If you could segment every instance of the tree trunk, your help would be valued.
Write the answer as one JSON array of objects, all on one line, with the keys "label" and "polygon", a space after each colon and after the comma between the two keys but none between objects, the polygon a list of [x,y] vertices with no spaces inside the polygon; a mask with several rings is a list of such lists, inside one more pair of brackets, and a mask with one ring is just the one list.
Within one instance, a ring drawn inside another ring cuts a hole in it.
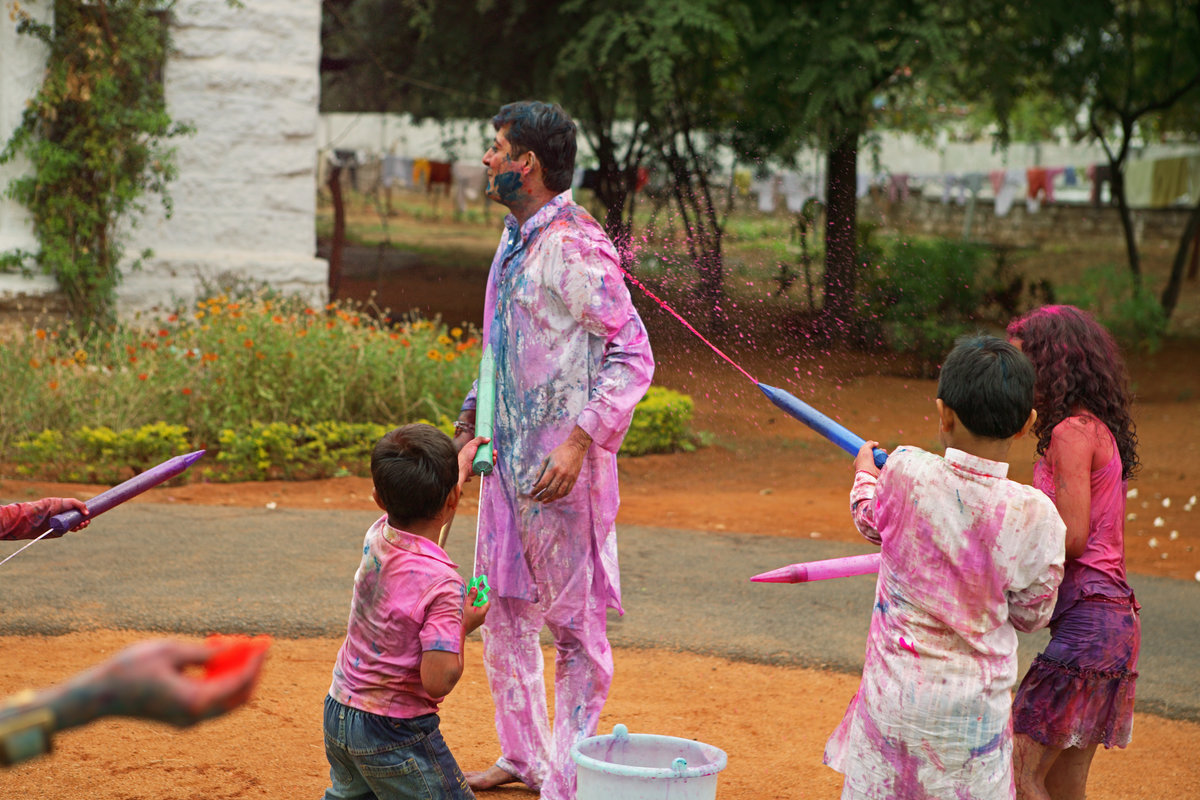
[{"label": "tree trunk", "polygon": [[1110,164],[1113,196],[1117,202],[1124,235],[1129,266],[1134,278],[1135,292],[1142,288],[1142,276],[1140,266],[1140,258],[1132,215],[1126,199],[1124,177],[1121,169],[1124,158],[1110,160]]},{"label": "tree trunk", "polygon": [[342,166],[331,160],[329,170],[328,185],[330,189],[334,216],[333,234],[330,248],[328,280],[329,299],[331,303],[337,300],[342,274],[342,259],[346,236],[345,212],[341,184]]},{"label": "tree trunk", "polygon": [[828,168],[826,195],[826,247],[822,326],[829,334],[850,330],[855,316],[854,302],[858,269],[856,253],[856,180],[858,131],[856,127],[842,131],[827,152]]},{"label": "tree trunk", "polygon": [[1200,234],[1200,203],[1199,201],[1190,214],[1178,246],[1173,262],[1168,282],[1161,297],[1161,303],[1165,317],[1169,319],[1175,308],[1179,298],[1184,271],[1189,251],[1200,242],[1196,242],[1197,235]]}]

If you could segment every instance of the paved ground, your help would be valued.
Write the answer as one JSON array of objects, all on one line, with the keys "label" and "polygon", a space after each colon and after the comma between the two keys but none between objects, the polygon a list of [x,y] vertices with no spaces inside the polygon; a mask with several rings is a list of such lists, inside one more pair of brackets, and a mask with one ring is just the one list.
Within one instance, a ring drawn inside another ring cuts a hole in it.
[{"label": "paved ground", "polygon": [[[56,634],[90,627],[201,634],[213,631],[270,633],[284,638],[344,634],[353,573],[358,563],[363,533],[377,515],[364,512],[276,510],[137,503],[112,510],[83,532],[37,543],[0,569],[5,601],[0,611],[0,634]],[[615,646],[666,647],[747,660],[858,671],[861,662],[875,579],[868,576],[796,586],[749,583],[750,575],[790,563],[868,551],[838,543],[621,525],[619,530],[625,617],[611,616],[611,637]],[[1143,607],[1143,648],[1138,689],[1138,710],[1200,722],[1200,634],[1195,621],[1200,608],[1200,584],[1134,575],[1132,584]],[[456,521],[447,549],[469,577],[474,520],[464,517]],[[1047,638],[1044,633],[1021,637],[1021,671]],[[0,558],[18,549],[20,542],[0,542]]]}]

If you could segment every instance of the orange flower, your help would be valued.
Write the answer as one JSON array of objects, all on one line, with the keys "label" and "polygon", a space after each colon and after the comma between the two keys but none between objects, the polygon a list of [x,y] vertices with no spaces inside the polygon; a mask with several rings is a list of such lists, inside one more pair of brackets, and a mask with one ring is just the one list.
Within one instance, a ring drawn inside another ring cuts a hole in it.
[{"label": "orange flower", "polygon": [[39,361],[36,358],[30,359],[29,364],[32,369],[37,369],[41,366]]},{"label": "orange flower", "polygon": [[429,360],[438,361],[442,359],[442,355],[439,350],[433,349],[428,350],[426,355]]},{"label": "orange flower", "polygon": [[145,373],[141,373],[138,375],[138,379],[142,381],[146,381],[148,379],[148,375]]},{"label": "orange flower", "polygon": [[304,310],[304,314],[311,316],[316,314],[316,311],[310,307],[306,307]]},{"label": "orange flower", "polygon": [[167,318],[169,322],[174,322],[178,321],[178,315],[174,313],[172,313]]},{"label": "orange flower", "polygon": [[196,357],[197,353],[193,349],[189,348],[186,352],[186,357],[190,359]]},{"label": "orange flower", "polygon": [[158,337],[163,338],[169,336],[169,331],[165,329],[160,329],[158,332]]},{"label": "orange flower", "polygon": [[59,384],[55,379],[49,382],[48,386],[51,391],[55,391],[59,388]]},{"label": "orange flower", "polygon": [[218,360],[218,354],[211,352],[203,354],[203,360],[207,362],[213,362]]},{"label": "orange flower", "polygon": [[129,363],[133,364],[137,363],[138,360],[136,355],[131,355],[129,359]]},{"label": "orange flower", "polygon": [[47,332],[44,329],[38,328],[35,333],[36,337],[40,340],[45,340],[47,336]]},{"label": "orange flower", "polygon": [[308,334],[306,329],[301,329],[296,332],[296,336],[299,337],[304,337]]},{"label": "orange flower", "polygon": [[183,395],[191,395],[192,393],[192,389],[187,387],[184,387],[181,391]]},{"label": "orange flower", "polygon": [[254,343],[252,339],[248,338],[243,341],[244,347],[249,348],[254,348]]},{"label": "orange flower", "polygon": [[409,347],[411,343],[408,339],[402,339],[401,341],[401,345],[405,347]]},{"label": "orange flower", "polygon": [[128,344],[124,347],[129,355],[134,355],[137,349],[132,345]]},{"label": "orange flower", "polygon": [[278,324],[282,324],[284,320],[281,315],[276,314],[272,317],[272,321]]}]

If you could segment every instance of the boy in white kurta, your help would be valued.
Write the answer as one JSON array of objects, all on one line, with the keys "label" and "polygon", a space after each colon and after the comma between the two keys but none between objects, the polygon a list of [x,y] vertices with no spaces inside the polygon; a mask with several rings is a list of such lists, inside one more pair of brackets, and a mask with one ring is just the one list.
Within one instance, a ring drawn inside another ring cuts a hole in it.
[{"label": "boy in white kurta", "polygon": [[1016,631],[1033,631],[1047,624],[1062,576],[1065,528],[1052,503],[1039,491],[1007,479],[1007,453],[1013,439],[1028,431],[1033,422],[1033,368],[1017,348],[995,337],[974,337],[960,342],[946,359],[939,379],[937,406],[944,458],[911,446],[896,449],[880,472],[871,460],[875,442],[867,442],[856,459],[851,503],[855,524],[866,538],[881,545],[881,561],[861,683],[843,719],[827,743],[824,762],[845,775],[842,798],[945,798],[955,800],[1014,797],[1010,693],[1017,676]]}]

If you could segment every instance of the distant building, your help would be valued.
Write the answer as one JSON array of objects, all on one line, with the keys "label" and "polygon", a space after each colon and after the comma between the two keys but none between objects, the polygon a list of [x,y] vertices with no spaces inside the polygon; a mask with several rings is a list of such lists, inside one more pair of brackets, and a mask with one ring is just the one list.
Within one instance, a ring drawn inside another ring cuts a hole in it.
[{"label": "distant building", "polygon": [[[268,284],[280,290],[303,293],[322,303],[326,297],[327,263],[315,255],[316,174],[321,9],[320,0],[254,0],[233,8],[224,0],[178,0],[170,14],[172,46],[164,76],[168,107],[173,119],[195,125],[194,135],[173,139],[180,175],[169,187],[175,210],[168,220],[154,197],[147,197],[147,214],[132,231],[126,252],[133,255],[148,247],[155,253],[139,271],[126,271],[118,292],[118,311],[123,315],[194,297],[202,279],[212,282],[224,273]],[[0,19],[0,137],[6,142],[18,123],[25,104],[41,84],[45,54],[42,44],[28,36],[18,35],[6,1]],[[0,251],[37,248],[25,208],[0,197]],[[0,274],[0,303],[11,303],[15,297],[36,298],[57,288],[51,277]],[[21,7],[47,19],[51,13],[51,0],[26,0]],[[22,169],[28,169],[28,163],[0,166],[0,190]]]}]

